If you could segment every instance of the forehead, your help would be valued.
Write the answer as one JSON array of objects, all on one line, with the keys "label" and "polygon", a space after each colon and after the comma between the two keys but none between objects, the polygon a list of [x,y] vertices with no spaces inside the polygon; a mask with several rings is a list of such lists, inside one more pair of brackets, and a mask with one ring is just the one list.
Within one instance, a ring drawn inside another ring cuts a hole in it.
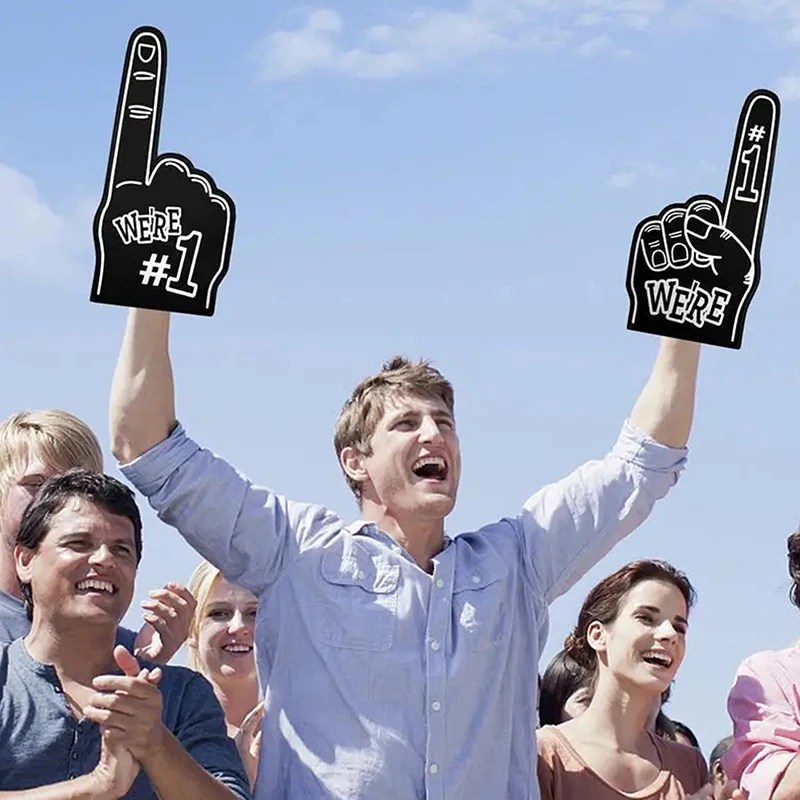
[{"label": "forehead", "polygon": [[678,614],[685,616],[687,612],[686,601],[681,591],[672,583],[664,580],[648,579],[638,583],[627,593],[623,606],[629,608],[644,605],[658,607],[663,613],[671,615]]},{"label": "forehead", "polygon": [[65,535],[71,533],[88,533],[104,537],[134,539],[134,525],[127,517],[115,514],[81,497],[69,497],[65,503],[63,508],[51,517],[48,535]]},{"label": "forehead", "polygon": [[19,460],[16,465],[15,474],[17,478],[36,475],[49,478],[58,474],[62,471],[57,466],[49,464],[40,456],[34,454]]},{"label": "forehead", "polygon": [[394,394],[387,396],[384,402],[384,418],[393,417],[405,413],[412,413],[427,414],[442,413],[450,415],[450,411],[443,399],[433,396],[427,396],[408,394]]},{"label": "forehead", "polygon": [[207,603],[229,603],[235,605],[253,603],[257,604],[258,601],[255,595],[247,589],[231,584],[220,575],[208,595]]}]

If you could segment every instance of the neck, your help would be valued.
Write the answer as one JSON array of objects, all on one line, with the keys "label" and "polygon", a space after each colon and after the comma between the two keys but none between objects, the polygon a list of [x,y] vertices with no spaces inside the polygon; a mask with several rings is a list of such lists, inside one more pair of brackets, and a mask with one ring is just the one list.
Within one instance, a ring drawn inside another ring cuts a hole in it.
[{"label": "neck", "polygon": [[420,568],[429,573],[433,572],[432,558],[442,551],[444,540],[444,523],[442,518],[429,520],[410,517],[402,520],[388,511],[385,506],[381,506],[365,498],[361,510],[363,519],[374,523],[404,548]]},{"label": "neck", "polygon": [[215,694],[223,709],[226,722],[229,728],[239,729],[245,717],[259,703],[259,685],[256,673],[247,678],[227,681],[215,679],[212,683]]},{"label": "neck", "polygon": [[116,638],[116,626],[87,625],[77,622],[72,625],[61,625],[51,619],[42,619],[34,608],[34,617],[30,631],[23,641],[28,652],[35,660],[45,664],[52,664],[61,679],[72,680],[88,686],[96,675],[112,673],[117,670],[113,655]]},{"label": "neck", "polygon": [[617,682],[610,674],[602,671],[598,677],[596,689],[589,707],[576,721],[580,723],[580,727],[593,732],[593,737],[604,741],[620,752],[636,752],[647,737],[647,722],[653,706],[653,695],[633,686],[626,687]]},{"label": "neck", "polygon": [[23,599],[16,571],[16,566],[13,552],[14,548],[14,544],[3,535],[0,544],[0,590],[19,599]]}]

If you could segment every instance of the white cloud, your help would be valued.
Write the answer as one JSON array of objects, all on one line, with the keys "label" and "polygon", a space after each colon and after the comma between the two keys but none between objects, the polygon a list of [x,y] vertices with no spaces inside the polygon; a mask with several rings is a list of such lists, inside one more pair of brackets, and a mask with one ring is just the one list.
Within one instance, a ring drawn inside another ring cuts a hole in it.
[{"label": "white cloud", "polygon": [[672,170],[660,166],[652,162],[632,162],[627,168],[611,175],[607,180],[607,184],[610,188],[617,189],[630,189],[642,180],[647,178],[661,180],[670,178],[673,174]]},{"label": "white cloud", "polygon": [[604,35],[600,35],[586,41],[577,48],[578,54],[584,57],[593,57],[603,55],[611,55],[618,58],[623,58],[631,55],[631,51],[627,49],[617,47],[609,36]]},{"label": "white cloud", "polygon": [[81,269],[91,240],[91,223],[93,209],[89,203],[81,203],[65,214],[59,214],[40,198],[34,180],[10,166],[0,163],[0,268],[29,273],[37,277],[63,278],[76,275]]},{"label": "white cloud", "polygon": [[[285,80],[313,71],[325,70],[362,78],[386,79],[453,65],[471,58],[493,52],[535,50],[570,47],[580,56],[628,57],[636,39],[618,44],[622,36],[630,38],[653,28],[679,30],[687,25],[712,24],[721,15],[732,16],[770,27],[789,44],[800,44],[800,0],[616,0],[461,0],[462,6],[448,9],[425,7],[390,22],[378,19],[371,25],[354,29],[332,8],[320,8],[310,13],[298,28],[269,33],[258,47],[259,72],[262,80]],[[364,7],[378,9],[379,4]]]},{"label": "white cloud", "polygon": [[777,93],[782,100],[791,101],[800,100],[800,76],[796,75],[788,75],[779,79],[777,86]]},{"label": "white cloud", "polygon": [[611,188],[620,189],[627,189],[633,187],[637,182],[640,176],[634,171],[623,171],[611,175],[608,180],[608,184]]},{"label": "white cloud", "polygon": [[[665,0],[472,0],[456,11],[422,7],[394,24],[379,23],[346,37],[345,21],[331,8],[321,8],[311,13],[300,28],[270,33],[259,47],[261,77],[266,80],[280,80],[323,69],[365,78],[390,78],[439,66],[447,66],[481,54],[504,50],[529,50],[564,45],[572,39],[576,28],[589,26],[641,30],[665,10]],[[606,43],[602,33],[580,46],[588,54],[604,52],[620,55],[626,51]]]}]

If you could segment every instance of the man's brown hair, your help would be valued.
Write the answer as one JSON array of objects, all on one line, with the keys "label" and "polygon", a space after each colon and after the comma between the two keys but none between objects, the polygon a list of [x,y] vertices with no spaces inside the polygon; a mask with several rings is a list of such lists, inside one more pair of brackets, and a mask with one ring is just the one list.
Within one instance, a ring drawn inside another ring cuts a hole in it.
[{"label": "man's brown hair", "polygon": [[[454,394],[452,386],[428,360],[413,362],[402,356],[395,356],[383,365],[381,371],[362,380],[343,407],[335,426],[334,443],[337,458],[346,447],[353,447],[366,456],[371,455],[371,440],[386,408],[387,399],[393,396],[415,396],[442,400],[452,416],[454,412]],[[345,473],[347,482],[359,502],[361,501],[361,485]]]}]

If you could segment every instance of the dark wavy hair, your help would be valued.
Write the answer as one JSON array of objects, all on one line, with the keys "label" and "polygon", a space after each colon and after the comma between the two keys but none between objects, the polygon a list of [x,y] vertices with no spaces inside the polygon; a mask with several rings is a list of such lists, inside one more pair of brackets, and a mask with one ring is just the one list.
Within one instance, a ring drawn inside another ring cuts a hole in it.
[{"label": "dark wavy hair", "polygon": [[607,626],[617,619],[624,598],[628,592],[638,584],[646,580],[660,580],[673,584],[682,594],[689,610],[694,605],[696,593],[687,576],[668,563],[656,560],[640,560],[629,563],[601,581],[588,594],[580,611],[577,624],[564,641],[564,650],[573,660],[586,669],[595,672],[598,657],[587,641],[588,626],[597,620]]},{"label": "dark wavy hair", "polygon": [[790,600],[796,607],[800,608],[800,529],[789,535],[787,542],[788,556],[788,568],[789,574],[792,580],[792,586],[789,593]]},{"label": "dark wavy hair", "polygon": [[563,722],[563,713],[566,702],[573,693],[580,689],[590,687],[593,677],[593,671],[587,669],[573,660],[563,649],[551,661],[542,677],[540,685],[539,708],[539,717],[540,725],[557,725]]},{"label": "dark wavy hair", "polygon": [[[137,566],[140,561],[142,552],[141,519],[133,492],[118,480],[106,475],[85,470],[71,470],[63,474],[55,476],[45,481],[23,515],[16,538],[16,544],[29,550],[36,551],[48,533],[53,519],[65,506],[70,498],[83,498],[112,514],[125,517],[131,521],[134,529],[134,540]],[[30,583],[21,583],[21,589],[29,618],[32,619],[33,603]]]}]

